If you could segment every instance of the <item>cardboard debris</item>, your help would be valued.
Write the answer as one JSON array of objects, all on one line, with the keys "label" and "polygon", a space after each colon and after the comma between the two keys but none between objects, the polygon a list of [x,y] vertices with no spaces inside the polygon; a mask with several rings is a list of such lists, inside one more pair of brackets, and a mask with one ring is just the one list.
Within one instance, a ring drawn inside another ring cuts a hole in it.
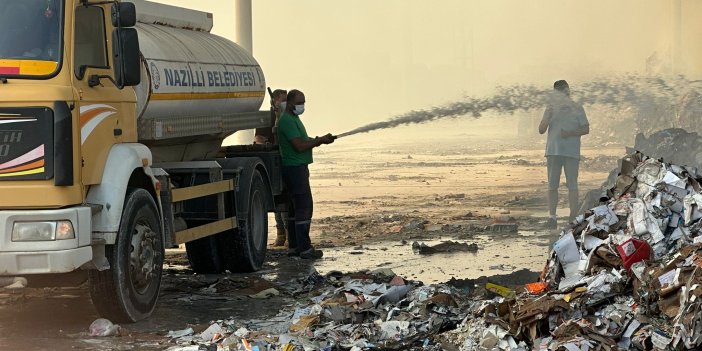
[{"label": "cardboard debris", "polygon": [[287,286],[277,288],[281,293],[304,297],[295,305],[281,311],[278,316],[261,320],[224,320],[213,322],[208,329],[198,335],[193,335],[190,329],[169,334],[175,350],[183,350],[197,344],[203,349],[210,347],[217,350],[358,350],[374,349],[395,350],[409,350],[411,346],[427,350],[441,350],[440,344],[430,339],[442,331],[455,329],[465,318],[468,305],[473,303],[464,292],[448,285],[424,286],[419,283],[403,279],[387,268],[370,272],[342,275],[335,271],[323,278],[314,270],[308,278],[293,281]]},{"label": "cardboard debris", "polygon": [[460,350],[478,350],[487,343],[483,349],[511,350],[515,347],[511,342],[522,343],[532,350],[677,350],[702,348],[702,232],[702,195],[696,169],[672,165],[635,153],[625,157],[615,187],[607,192],[612,197],[604,199],[604,203],[588,211],[562,230],[561,237],[554,245],[543,275],[544,290],[536,293],[535,285],[526,286],[525,292],[515,297],[502,297],[482,302],[479,308],[473,309],[458,330],[450,332],[462,346]]},{"label": "cardboard debris", "polygon": [[[337,273],[323,277],[314,271],[306,278],[277,289],[280,294],[298,297],[297,303],[284,310],[277,316],[263,320],[237,321],[218,321],[210,327],[216,331],[207,343],[199,336],[185,335],[172,341],[180,347],[190,347],[195,344],[220,350],[387,350],[552,350],[556,351],[643,350],[702,350],[702,190],[697,169],[669,164],[634,152],[623,159],[618,177],[600,204],[587,211],[562,231],[548,258],[540,281],[517,288],[488,283],[484,288],[496,294],[489,300],[475,299],[465,291],[443,284],[427,286],[400,278],[388,270],[362,274],[345,275]],[[415,251],[428,248],[416,242]]]}]

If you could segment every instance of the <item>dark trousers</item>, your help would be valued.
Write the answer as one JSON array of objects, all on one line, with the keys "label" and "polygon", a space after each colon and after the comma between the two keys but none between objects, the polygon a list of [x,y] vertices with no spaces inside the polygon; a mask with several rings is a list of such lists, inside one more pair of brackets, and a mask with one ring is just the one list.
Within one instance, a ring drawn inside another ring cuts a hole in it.
[{"label": "dark trousers", "polygon": [[283,166],[283,178],[289,198],[288,227],[288,238],[289,248],[294,249],[299,252],[305,251],[311,248],[311,241],[309,236],[312,216],[313,212],[313,200],[309,180],[309,170],[307,165],[300,166]]}]

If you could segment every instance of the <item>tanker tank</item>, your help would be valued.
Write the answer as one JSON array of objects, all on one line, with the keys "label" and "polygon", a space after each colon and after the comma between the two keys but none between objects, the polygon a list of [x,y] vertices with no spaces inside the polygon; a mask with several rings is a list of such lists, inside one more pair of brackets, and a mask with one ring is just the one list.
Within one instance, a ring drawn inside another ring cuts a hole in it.
[{"label": "tanker tank", "polygon": [[233,42],[210,33],[213,25],[212,14],[165,5],[143,0],[133,0],[137,11],[137,28],[142,56],[142,82],[136,87],[139,142],[149,146],[156,162],[166,162],[200,160],[214,157],[218,153],[224,139],[238,130],[246,130],[265,126],[270,123],[269,112],[260,110],[266,93],[265,78],[261,67],[251,54]]}]

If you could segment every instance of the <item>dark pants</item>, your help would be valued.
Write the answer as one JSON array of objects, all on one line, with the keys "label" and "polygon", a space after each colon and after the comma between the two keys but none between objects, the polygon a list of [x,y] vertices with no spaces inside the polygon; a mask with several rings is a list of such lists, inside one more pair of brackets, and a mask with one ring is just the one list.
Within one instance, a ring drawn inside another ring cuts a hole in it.
[{"label": "dark pants", "polygon": [[289,248],[294,249],[299,252],[305,251],[311,248],[311,241],[309,236],[312,216],[313,212],[313,200],[309,180],[309,170],[306,164],[301,166],[283,166],[283,179],[289,196],[290,206],[288,214],[288,238]]}]

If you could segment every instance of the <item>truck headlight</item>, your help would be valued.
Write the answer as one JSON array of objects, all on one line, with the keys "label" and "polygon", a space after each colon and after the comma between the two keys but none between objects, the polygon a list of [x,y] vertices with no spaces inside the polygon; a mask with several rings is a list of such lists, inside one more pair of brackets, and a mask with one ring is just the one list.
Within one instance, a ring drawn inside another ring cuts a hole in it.
[{"label": "truck headlight", "polygon": [[16,242],[29,241],[48,241],[74,239],[75,237],[75,233],[71,221],[47,221],[45,222],[17,222],[13,224],[12,241]]},{"label": "truck headlight", "polygon": [[58,221],[57,223],[55,235],[56,240],[60,240],[75,239],[75,233],[71,221],[66,220],[64,221]]}]

